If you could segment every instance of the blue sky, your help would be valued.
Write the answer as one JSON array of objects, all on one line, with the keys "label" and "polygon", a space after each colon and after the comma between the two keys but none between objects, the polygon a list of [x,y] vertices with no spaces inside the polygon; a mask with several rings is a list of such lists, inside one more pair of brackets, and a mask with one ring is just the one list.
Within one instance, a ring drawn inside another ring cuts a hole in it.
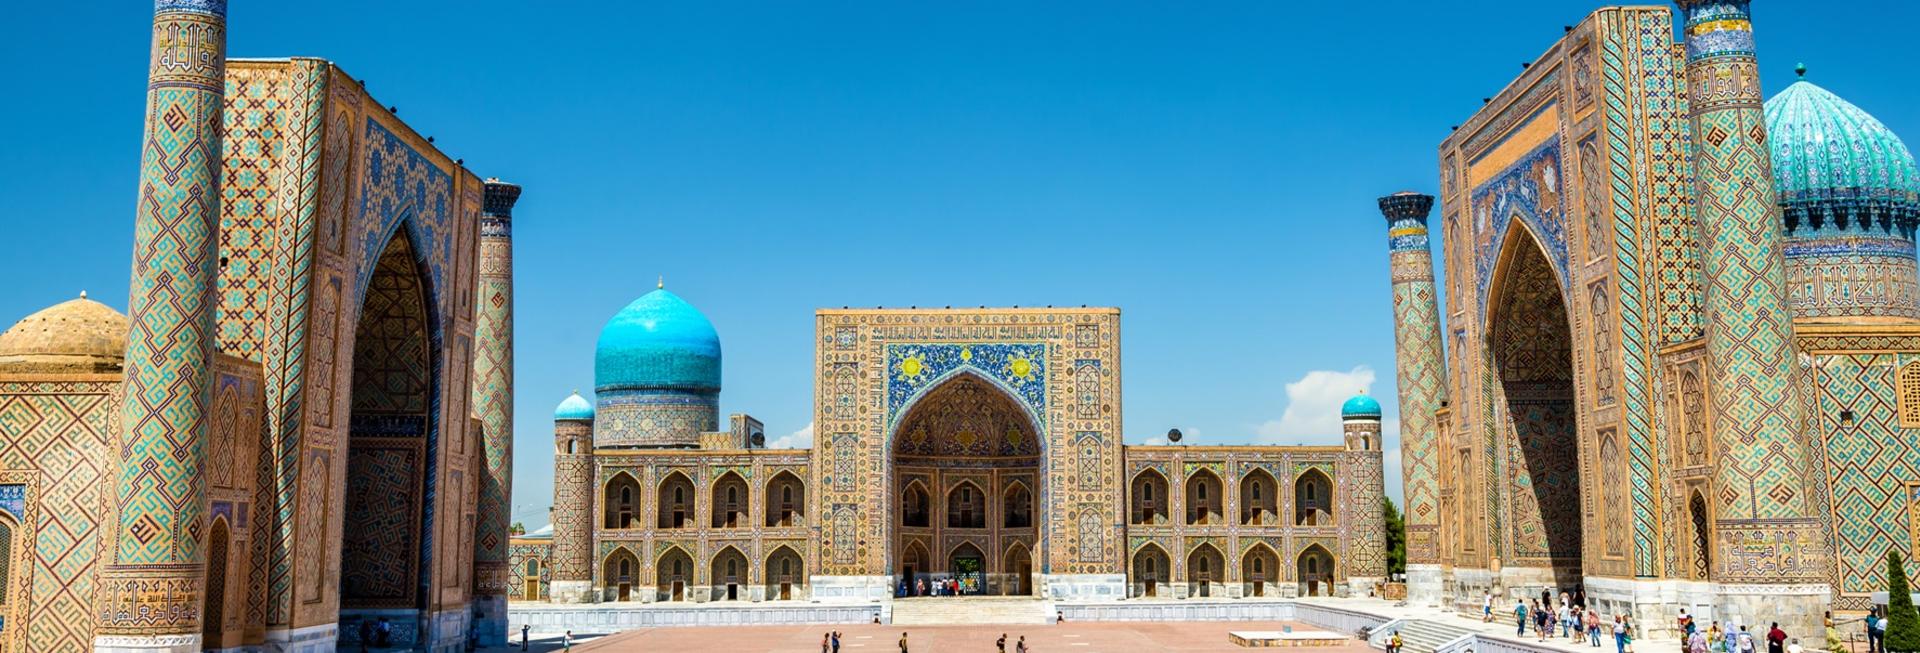
[{"label": "blue sky", "polygon": [[[603,321],[665,274],[669,287],[710,314],[725,341],[724,411],[760,416],[775,437],[801,431],[810,422],[812,309],[828,306],[1108,305],[1123,308],[1125,423],[1129,443],[1182,427],[1197,443],[1336,443],[1336,401],[1367,385],[1393,415],[1393,352],[1382,220],[1373,199],[1390,191],[1435,189],[1437,142],[1598,2],[1060,2],[566,3],[337,1],[321,4],[236,0],[230,12],[233,56],[321,56],[338,62],[383,102],[477,172],[526,186],[516,217],[518,333],[515,515],[542,524],[551,489],[550,409],[573,388],[590,389],[593,342]],[[8,322],[84,290],[121,310],[126,302],[151,4],[115,1],[12,6],[13,36],[0,42],[3,59],[25,67],[0,115],[13,129],[0,159],[0,185],[9,201],[0,238],[0,321]],[[1766,92],[1783,89],[1802,60],[1814,81],[1860,105],[1902,134],[1920,134],[1920,98],[1909,41],[1920,7],[1907,2],[1760,0],[1756,16]],[[1390,463],[1389,494],[1398,497],[1398,466]]]}]

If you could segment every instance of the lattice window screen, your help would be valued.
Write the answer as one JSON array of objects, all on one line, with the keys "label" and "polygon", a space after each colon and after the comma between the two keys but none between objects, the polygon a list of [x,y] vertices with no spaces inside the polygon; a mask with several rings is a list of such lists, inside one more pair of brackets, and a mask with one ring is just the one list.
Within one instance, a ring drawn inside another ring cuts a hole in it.
[{"label": "lattice window screen", "polygon": [[1911,428],[1920,427],[1920,361],[1906,363],[1902,366],[1897,376],[1898,402],[1898,411],[1901,426]]}]

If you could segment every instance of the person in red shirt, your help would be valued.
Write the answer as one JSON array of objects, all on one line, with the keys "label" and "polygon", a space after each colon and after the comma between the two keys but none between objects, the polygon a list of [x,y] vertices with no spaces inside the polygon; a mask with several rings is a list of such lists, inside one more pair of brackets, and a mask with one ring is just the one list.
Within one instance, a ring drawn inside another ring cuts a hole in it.
[{"label": "person in red shirt", "polygon": [[1787,635],[1779,626],[1778,622],[1773,622],[1771,629],[1767,636],[1768,646],[1768,653],[1784,653]]}]

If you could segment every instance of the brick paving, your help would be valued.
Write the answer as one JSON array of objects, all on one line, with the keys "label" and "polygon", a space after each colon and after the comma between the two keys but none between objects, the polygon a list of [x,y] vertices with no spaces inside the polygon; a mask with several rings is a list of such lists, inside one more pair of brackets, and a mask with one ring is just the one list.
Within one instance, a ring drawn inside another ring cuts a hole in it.
[{"label": "brick paving", "polygon": [[[1288,625],[1297,630],[1323,630],[1308,625],[1289,622],[1071,622],[1059,625],[962,625],[916,626],[868,625],[812,626],[670,627],[624,632],[574,646],[583,653],[722,651],[728,653],[819,652],[822,633],[836,628],[843,633],[841,653],[898,653],[897,642],[902,632],[907,632],[911,653],[940,653],[995,652],[994,640],[1003,633],[1008,634],[1008,652],[1020,636],[1025,635],[1029,650],[1035,653],[1145,653],[1156,651],[1218,652],[1251,650],[1228,642],[1228,631],[1280,630]],[[1346,646],[1299,649],[1309,653],[1360,653],[1369,650],[1360,641],[1349,639]]]}]

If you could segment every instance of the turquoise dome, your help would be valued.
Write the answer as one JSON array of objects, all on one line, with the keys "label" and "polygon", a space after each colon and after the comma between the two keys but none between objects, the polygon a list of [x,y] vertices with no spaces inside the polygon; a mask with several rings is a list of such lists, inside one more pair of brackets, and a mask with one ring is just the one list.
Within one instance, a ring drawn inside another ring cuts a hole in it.
[{"label": "turquoise dome", "polygon": [[1764,111],[1778,193],[1790,232],[1803,225],[1816,228],[1830,222],[1862,226],[1874,224],[1886,230],[1904,222],[1903,230],[1911,231],[1912,221],[1920,217],[1920,169],[1901,139],[1873,116],[1830,92],[1802,79],[1765,102]]},{"label": "turquoise dome", "polygon": [[712,324],[704,314],[673,293],[660,288],[640,297],[613,316],[601,332],[596,346],[595,367],[595,387],[599,393],[623,390],[677,390],[715,392],[721,389],[721,348],[719,338]]},{"label": "turquoise dome", "polygon": [[1346,401],[1342,406],[1341,412],[1343,420],[1354,419],[1380,419],[1382,414],[1380,403],[1363,393],[1355,396]]},{"label": "turquoise dome", "polygon": [[573,420],[590,421],[594,419],[594,408],[591,402],[584,399],[578,392],[574,392],[557,406],[554,413],[555,421],[566,420]]}]

